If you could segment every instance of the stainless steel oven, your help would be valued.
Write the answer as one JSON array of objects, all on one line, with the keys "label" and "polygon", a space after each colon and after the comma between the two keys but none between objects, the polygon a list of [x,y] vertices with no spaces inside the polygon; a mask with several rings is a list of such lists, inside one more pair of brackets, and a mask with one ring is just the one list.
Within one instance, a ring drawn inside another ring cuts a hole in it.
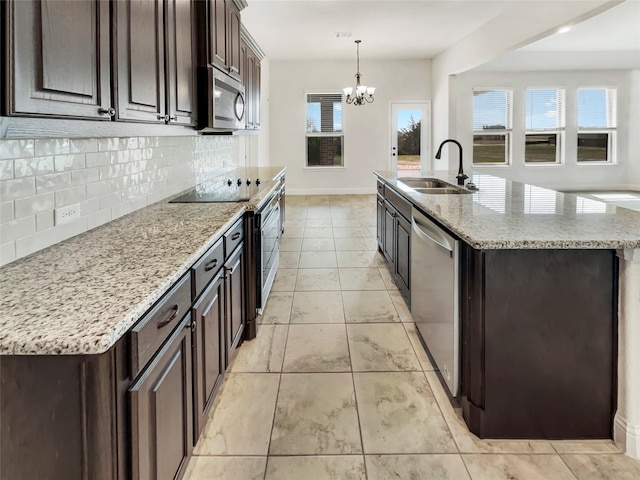
[{"label": "stainless steel oven", "polygon": [[259,225],[259,234],[257,244],[258,255],[257,256],[257,263],[258,279],[256,304],[259,315],[267,303],[266,302],[275,278],[279,263],[279,243],[281,232],[281,227],[280,192],[276,191],[268,201],[257,213],[257,225]]}]

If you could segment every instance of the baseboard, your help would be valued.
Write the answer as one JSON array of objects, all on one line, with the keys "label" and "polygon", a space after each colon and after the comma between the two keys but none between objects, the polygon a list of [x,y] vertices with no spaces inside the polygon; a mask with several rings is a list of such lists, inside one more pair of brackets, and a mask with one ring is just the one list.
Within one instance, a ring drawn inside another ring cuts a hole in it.
[{"label": "baseboard", "polygon": [[376,194],[377,189],[375,183],[370,187],[355,187],[333,188],[290,188],[288,184],[286,187],[286,195],[365,195],[363,194],[372,195]]},{"label": "baseboard", "polygon": [[630,425],[623,417],[616,413],[614,420],[614,441],[627,455],[633,458],[640,459],[640,425]]}]

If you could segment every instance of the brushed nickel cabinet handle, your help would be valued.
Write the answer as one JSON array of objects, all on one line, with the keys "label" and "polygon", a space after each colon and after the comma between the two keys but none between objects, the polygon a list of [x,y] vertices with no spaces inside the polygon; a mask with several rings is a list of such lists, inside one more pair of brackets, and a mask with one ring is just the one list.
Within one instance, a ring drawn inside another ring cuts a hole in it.
[{"label": "brushed nickel cabinet handle", "polygon": [[101,108],[103,107],[99,108],[98,113],[102,114],[106,114],[112,117],[114,117],[116,113],[116,111],[113,107],[107,108]]}]

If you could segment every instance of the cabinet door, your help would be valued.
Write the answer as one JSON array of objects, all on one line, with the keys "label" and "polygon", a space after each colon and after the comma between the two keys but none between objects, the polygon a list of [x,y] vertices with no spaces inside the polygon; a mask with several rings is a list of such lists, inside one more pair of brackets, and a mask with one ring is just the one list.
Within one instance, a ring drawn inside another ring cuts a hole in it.
[{"label": "cabinet door", "polygon": [[395,241],[396,245],[395,254],[395,272],[401,283],[400,288],[402,294],[408,296],[410,285],[410,256],[411,234],[411,225],[402,215],[396,215]]},{"label": "cabinet door", "polygon": [[389,263],[393,266],[395,261],[394,250],[395,237],[394,235],[396,212],[392,206],[385,202],[384,205],[384,238],[383,253]]},{"label": "cabinet door", "polygon": [[226,348],[226,361],[225,368],[229,365],[236,349],[239,345],[244,328],[244,311],[245,295],[244,272],[245,268],[243,248],[245,244],[241,244],[225,264],[226,278],[226,324],[225,328]]},{"label": "cabinet door", "polygon": [[195,76],[193,56],[194,52],[193,45],[193,28],[194,22],[192,4],[192,0],[167,0],[166,44],[167,48],[167,97],[169,121],[176,124],[195,125],[194,100],[194,80]]},{"label": "cabinet door", "polygon": [[381,252],[384,252],[384,232],[385,214],[384,201],[378,195],[377,200],[377,231],[376,229],[378,247]]},{"label": "cabinet door", "polygon": [[209,40],[210,44],[209,53],[209,63],[227,71],[227,4],[226,0],[210,0],[209,7]]},{"label": "cabinet door", "polygon": [[261,114],[260,107],[260,102],[261,94],[260,90],[261,74],[261,62],[259,58],[254,54],[254,62],[253,89],[252,101],[253,111],[253,118],[254,128],[259,129],[260,127],[260,118]]},{"label": "cabinet door", "polygon": [[240,31],[241,23],[240,12],[233,2],[229,1],[227,5],[228,14],[227,33],[227,59],[229,75],[237,79],[240,79],[240,64],[242,60],[240,44]]},{"label": "cabinet door", "polygon": [[194,306],[193,315],[193,365],[194,387],[194,418],[195,422],[194,439],[195,444],[206,422],[207,414],[212,403],[213,395],[223,374],[222,357],[224,346],[221,342],[223,337],[221,333],[225,314],[224,289],[224,272],[222,268]]},{"label": "cabinet door", "polygon": [[165,122],[165,73],[164,50],[164,12],[162,0],[131,0],[113,2],[116,9],[117,58],[117,89],[118,119],[151,122]]},{"label": "cabinet door", "polygon": [[45,115],[110,120],[111,116],[106,112],[111,106],[109,12],[109,0],[74,1],[46,0],[20,0],[6,3],[14,25],[9,39],[8,59],[9,71],[13,71],[13,77],[8,79],[10,90],[7,100],[7,114],[12,115]]},{"label": "cabinet door", "polygon": [[246,107],[245,111],[246,123],[247,128],[254,128],[254,112],[253,105],[254,99],[253,90],[254,86],[255,68],[256,57],[252,50],[247,46],[247,57],[245,73],[245,91]]},{"label": "cabinet door", "polygon": [[149,479],[168,480],[180,477],[185,469],[192,450],[193,435],[192,400],[192,370],[190,316],[188,313],[183,319],[180,326],[141,375],[129,389],[131,405],[132,478],[143,480]]},{"label": "cabinet door", "polygon": [[246,68],[247,62],[247,56],[248,46],[242,39],[240,42],[240,63],[239,68],[240,66],[239,78],[240,82],[245,86],[245,100],[246,102],[247,82]]}]

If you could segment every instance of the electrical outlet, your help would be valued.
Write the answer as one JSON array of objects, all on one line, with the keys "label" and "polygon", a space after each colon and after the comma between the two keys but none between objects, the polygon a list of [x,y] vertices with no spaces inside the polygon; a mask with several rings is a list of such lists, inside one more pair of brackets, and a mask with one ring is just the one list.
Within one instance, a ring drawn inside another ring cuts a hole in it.
[{"label": "electrical outlet", "polygon": [[80,218],[80,204],[78,203],[67,206],[58,208],[54,210],[54,219],[55,225],[69,223]]}]

